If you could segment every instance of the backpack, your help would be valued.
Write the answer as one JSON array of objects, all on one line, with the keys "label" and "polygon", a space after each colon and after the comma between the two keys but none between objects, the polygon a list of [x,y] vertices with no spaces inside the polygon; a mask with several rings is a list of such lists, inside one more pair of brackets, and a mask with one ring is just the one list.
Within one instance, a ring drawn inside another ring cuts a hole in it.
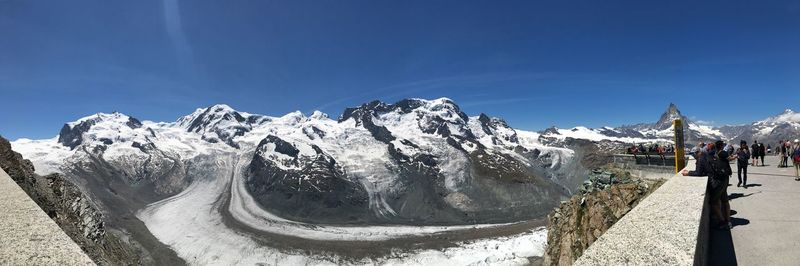
[{"label": "backpack", "polygon": [[708,175],[714,179],[720,180],[730,176],[733,173],[727,161],[720,158],[720,152],[716,152],[713,156],[708,156],[707,161],[708,166],[709,164],[709,171]]},{"label": "backpack", "polygon": [[792,157],[793,157],[794,162],[799,163],[800,163],[800,148],[796,148],[794,152]]}]

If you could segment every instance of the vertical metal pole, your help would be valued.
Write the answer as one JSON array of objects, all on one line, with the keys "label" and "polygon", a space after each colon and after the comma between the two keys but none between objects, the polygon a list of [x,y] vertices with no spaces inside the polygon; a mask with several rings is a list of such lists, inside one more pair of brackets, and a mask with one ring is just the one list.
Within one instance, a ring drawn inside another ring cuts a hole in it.
[{"label": "vertical metal pole", "polygon": [[675,153],[674,151],[675,157],[675,173],[680,172],[686,166],[685,155],[684,131],[681,119],[674,119],[673,124],[675,135]]}]

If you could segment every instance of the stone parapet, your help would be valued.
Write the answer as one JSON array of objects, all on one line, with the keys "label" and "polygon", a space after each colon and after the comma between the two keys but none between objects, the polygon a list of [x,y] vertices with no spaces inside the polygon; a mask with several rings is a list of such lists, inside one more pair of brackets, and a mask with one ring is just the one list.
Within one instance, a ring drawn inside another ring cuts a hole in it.
[{"label": "stone parapet", "polygon": [[[704,265],[708,248],[708,221],[709,213],[706,195],[707,177],[683,176],[677,173],[628,213],[592,244],[575,263],[575,265]],[[686,169],[693,170],[695,162],[691,161]]]},{"label": "stone parapet", "polygon": [[95,265],[92,261],[81,249],[11,178],[4,170],[0,169],[0,211],[0,251],[0,265]]}]

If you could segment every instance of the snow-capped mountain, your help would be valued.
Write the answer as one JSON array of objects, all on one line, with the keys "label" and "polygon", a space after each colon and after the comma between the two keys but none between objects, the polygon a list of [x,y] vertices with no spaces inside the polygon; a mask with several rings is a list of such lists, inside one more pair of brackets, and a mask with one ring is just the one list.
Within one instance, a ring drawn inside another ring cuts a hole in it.
[{"label": "snow-capped mountain", "polygon": [[680,117],[684,122],[685,141],[687,145],[694,145],[699,142],[708,142],[716,140],[723,140],[737,142],[742,139],[749,143],[755,140],[773,145],[782,140],[792,140],[800,137],[800,113],[787,109],[781,113],[749,124],[741,125],[729,125],[714,127],[695,122],[683,115],[674,104],[670,104],[657,122],[651,124],[645,123],[615,127],[603,127],[594,129],[580,126],[569,129],[561,129],[554,127],[549,128],[541,132],[540,143],[545,143],[551,145],[557,145],[564,142],[568,139],[581,139],[596,142],[609,142],[618,144],[645,143],[673,143],[674,133],[671,122]]},{"label": "snow-capped mountain", "polygon": [[656,123],[643,123],[631,125],[625,125],[617,127],[603,127],[594,129],[581,126],[569,129],[561,129],[553,127],[542,132],[542,142],[547,143],[552,143],[564,140],[568,138],[577,139],[584,139],[597,142],[605,141],[621,143],[650,143],[654,142],[665,143],[672,143],[674,136],[673,121],[679,118],[684,121],[684,130],[687,143],[693,143],[697,141],[706,141],[720,139],[725,139],[725,135],[719,129],[697,123],[691,120],[680,112],[676,105],[671,103]]},{"label": "snow-capped mountain", "polygon": [[745,140],[749,142],[753,140],[757,140],[762,143],[775,144],[782,140],[792,140],[800,138],[800,114],[790,109],[786,109],[781,113],[776,115],[747,125],[729,126],[720,127],[719,130],[724,133],[727,138],[733,140]]},{"label": "snow-capped mountain", "polygon": [[[430,233],[482,228],[473,224],[516,222],[545,215],[580,182],[584,170],[570,149],[549,147],[538,142],[541,134],[513,129],[504,120],[483,114],[470,117],[449,99],[406,99],[393,104],[376,101],[347,109],[335,120],[320,111],[309,116],[296,112],[277,117],[244,113],[222,104],[201,108],[173,122],[144,121],[119,113],[99,113],[65,124],[57,137],[44,140],[20,139],[12,143],[13,148],[31,160],[39,173],[62,172],[98,200],[107,215],[118,218],[110,224],[131,233],[133,241],[151,241],[131,219],[142,221],[152,235],[175,250],[182,258],[199,263],[207,262],[216,256],[242,262],[262,255],[250,252],[238,257],[221,247],[244,242],[234,229],[241,228],[277,237],[299,237],[305,241],[334,240],[382,241],[387,239],[412,237],[422,231]],[[196,235],[205,230],[228,236],[233,240],[186,241],[188,236],[205,240],[209,235]],[[198,245],[215,252],[196,253]]]}]

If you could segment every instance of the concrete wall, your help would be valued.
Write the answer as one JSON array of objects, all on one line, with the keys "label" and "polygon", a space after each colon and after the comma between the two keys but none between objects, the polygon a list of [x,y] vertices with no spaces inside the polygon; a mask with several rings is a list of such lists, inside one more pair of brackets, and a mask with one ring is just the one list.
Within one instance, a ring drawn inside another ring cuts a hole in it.
[{"label": "concrete wall", "polygon": [[[575,265],[705,265],[708,246],[708,220],[709,213],[706,194],[707,177],[683,176],[679,174],[672,177],[657,190],[643,200],[632,210],[593,243],[575,263]],[[689,161],[687,169],[693,170],[695,161]]]},{"label": "concrete wall", "polygon": [[94,265],[90,258],[84,253],[76,243],[72,241],[46,213],[8,176],[6,172],[0,168],[0,265]]}]

